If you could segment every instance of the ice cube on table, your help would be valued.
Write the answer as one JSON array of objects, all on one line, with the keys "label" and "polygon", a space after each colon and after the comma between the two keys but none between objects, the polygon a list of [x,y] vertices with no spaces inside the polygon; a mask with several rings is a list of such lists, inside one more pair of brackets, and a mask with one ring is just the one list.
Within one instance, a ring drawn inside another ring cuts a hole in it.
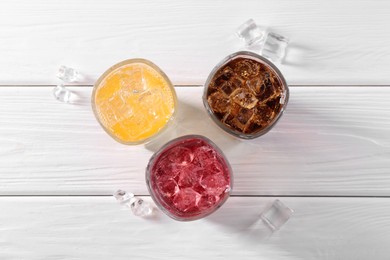
[{"label": "ice cube on table", "polygon": [[58,78],[65,82],[74,82],[78,80],[79,76],[79,72],[76,70],[72,68],[62,65],[61,65],[56,75]]},{"label": "ice cube on table", "polygon": [[113,197],[114,196],[119,203],[125,203],[129,201],[134,197],[134,194],[126,192],[127,191],[122,190],[118,190],[114,193]]},{"label": "ice cube on table", "polygon": [[272,61],[281,63],[286,53],[286,49],[289,43],[289,39],[279,34],[273,32],[269,32],[267,28],[257,25],[253,19],[249,19],[236,30],[236,33],[239,38],[245,42],[246,47],[251,48],[258,51],[262,55],[267,58],[271,59]]},{"label": "ice cube on table", "polygon": [[261,27],[257,25],[253,19],[249,19],[244,23],[237,28],[236,33],[238,37],[244,41],[246,46],[248,47],[256,44],[257,45],[262,44],[265,40],[267,33],[267,31],[265,27]]},{"label": "ice cube on table", "polygon": [[272,205],[261,214],[261,218],[267,226],[271,228],[272,231],[275,231],[279,229],[286,223],[293,213],[293,210],[286,206],[279,200],[278,199],[274,201]]},{"label": "ice cube on table", "polygon": [[134,196],[134,194],[126,192],[127,191],[121,190],[117,190],[114,194],[114,196],[118,202],[130,208],[135,216],[145,217],[149,215],[153,212],[153,207],[142,199]]},{"label": "ice cube on table", "polygon": [[267,36],[266,40],[262,49],[262,55],[270,59],[275,62],[281,62],[285,56],[287,47],[289,42],[288,38],[278,34],[271,32],[267,34]]},{"label": "ice cube on table", "polygon": [[148,216],[149,215],[153,212],[153,207],[148,203],[143,200],[143,199],[135,197],[132,201],[131,199],[130,207],[132,211],[135,216],[144,217]]},{"label": "ice cube on table", "polygon": [[61,102],[68,103],[70,103],[73,93],[62,84],[55,86],[53,90],[53,94],[55,98],[56,99]]}]

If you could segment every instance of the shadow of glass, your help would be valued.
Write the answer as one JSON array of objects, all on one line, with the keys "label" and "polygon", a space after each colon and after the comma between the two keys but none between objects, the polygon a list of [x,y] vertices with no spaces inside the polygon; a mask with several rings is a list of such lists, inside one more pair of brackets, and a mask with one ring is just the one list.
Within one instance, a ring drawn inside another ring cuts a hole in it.
[{"label": "shadow of glass", "polygon": [[215,124],[209,117],[205,109],[199,108],[179,100],[178,105],[176,118],[171,123],[163,132],[145,145],[145,148],[153,152],[155,152],[164,144],[175,138],[186,135],[201,135],[206,137],[213,141],[223,152],[231,150],[242,141],[226,133]]},{"label": "shadow of glass", "polygon": [[[273,199],[265,199],[263,204],[258,205],[252,203],[259,200],[255,198],[238,198],[232,197],[219,209],[214,213],[206,218],[206,221],[209,221],[221,226],[230,231],[230,233],[240,234],[241,238],[247,240],[247,243],[256,243],[268,240],[275,233],[261,218],[261,213],[273,203]],[[238,206],[237,203],[241,203]]]},{"label": "shadow of glass", "polygon": [[309,67],[310,65],[310,68],[317,67],[320,65],[318,64],[310,62],[314,59],[309,58],[315,55],[318,55],[319,50],[316,49],[311,46],[295,42],[290,42],[287,48],[286,47],[286,52],[285,56],[282,61],[283,66],[303,67],[301,68]]}]

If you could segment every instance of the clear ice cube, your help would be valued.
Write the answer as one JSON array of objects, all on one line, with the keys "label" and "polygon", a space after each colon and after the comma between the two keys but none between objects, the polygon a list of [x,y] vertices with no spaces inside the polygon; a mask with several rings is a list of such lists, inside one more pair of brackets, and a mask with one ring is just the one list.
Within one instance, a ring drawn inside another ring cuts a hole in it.
[{"label": "clear ice cube", "polygon": [[129,201],[130,201],[130,199],[134,198],[134,194],[126,192],[127,191],[121,190],[117,190],[114,194],[114,196],[119,203],[125,203]]},{"label": "clear ice cube", "polygon": [[281,62],[285,56],[286,52],[286,49],[289,42],[289,39],[276,33],[270,32],[267,37],[263,47],[262,50],[262,55],[276,62]]},{"label": "clear ice cube", "polygon": [[217,203],[220,199],[220,197],[218,196],[207,195],[203,195],[200,200],[198,204],[198,206],[201,210],[210,208],[211,207]]},{"label": "clear ice cube", "polygon": [[171,150],[169,155],[167,156],[170,161],[179,165],[186,165],[190,163],[191,163],[194,158],[194,155],[189,148],[177,146],[178,147],[175,147]]},{"label": "clear ice cube", "polygon": [[286,223],[293,213],[293,210],[284,205],[281,201],[277,199],[277,200],[274,201],[272,205],[261,214],[261,218],[264,222],[268,226],[273,230],[271,231],[275,231],[279,229]]},{"label": "clear ice cube", "polygon": [[[225,95],[229,96],[234,90],[237,87],[233,86],[234,85],[230,82],[227,82],[221,86],[221,89]],[[216,93],[218,93],[217,91]]]},{"label": "clear ice cube", "polygon": [[161,178],[157,184],[157,186],[160,192],[166,197],[170,197],[174,196],[178,193],[179,189],[179,187],[177,183],[174,179],[170,178],[166,178],[166,179],[163,178],[162,180]]},{"label": "clear ice cube", "polygon": [[264,81],[262,77],[256,77],[254,78],[246,81],[247,88],[248,87],[255,95],[259,96],[263,94],[265,90],[265,85],[263,85],[263,81]]},{"label": "clear ice cube", "polygon": [[134,194],[126,192],[127,191],[121,190],[117,190],[114,194],[114,196],[119,203],[128,207],[129,207],[135,216],[145,217],[149,215],[153,212],[153,207],[142,199],[134,196]]},{"label": "clear ice cube", "polygon": [[251,109],[247,109],[243,107],[242,107],[239,112],[237,116],[237,119],[241,124],[246,125],[248,122],[252,117],[254,113],[255,112]]},{"label": "clear ice cube", "polygon": [[231,79],[234,74],[234,71],[229,67],[225,67],[218,75],[216,79],[215,80],[215,85],[218,86],[219,86],[225,83]]},{"label": "clear ice cube", "polygon": [[195,162],[196,163],[202,167],[207,167],[211,164],[212,164],[216,161],[217,155],[215,151],[209,147],[205,146],[201,146],[197,148],[196,148],[194,152]]},{"label": "clear ice cube", "polygon": [[255,115],[253,119],[254,123],[258,124],[259,125],[265,125],[273,118],[274,112],[268,106],[264,105],[259,105],[256,107],[255,114]]},{"label": "clear ice cube", "polygon": [[246,46],[258,52],[262,55],[272,60],[272,61],[281,63],[286,53],[286,49],[289,42],[288,38],[273,32],[268,32],[268,28],[257,25],[253,19],[249,19],[237,29],[236,33],[238,37],[244,41]]},{"label": "clear ice cube", "polygon": [[201,197],[201,195],[191,188],[185,188],[180,190],[179,190],[178,194],[174,197],[173,202],[176,208],[182,212],[186,212],[194,208],[196,208]]},{"label": "clear ice cube", "polygon": [[65,82],[73,82],[77,81],[77,80],[79,76],[79,72],[76,70],[72,68],[62,65],[59,69],[56,75],[57,77]]},{"label": "clear ice cube", "polygon": [[199,179],[202,173],[202,168],[201,168],[196,165],[190,164],[185,167],[183,167],[183,169],[179,176],[178,183],[180,187],[194,187],[199,181]]},{"label": "clear ice cube", "polygon": [[249,78],[252,78],[258,75],[260,71],[260,65],[257,63],[250,60],[243,60],[237,62],[236,65],[234,69],[237,74],[243,79],[245,80]]},{"label": "clear ice cube", "polygon": [[139,94],[145,92],[148,88],[147,83],[145,79],[143,69],[139,68],[126,73],[121,75],[120,78],[121,76],[120,84],[122,89],[130,91],[130,93],[135,94]]},{"label": "clear ice cube", "polygon": [[135,198],[132,199],[130,203],[130,207],[132,211],[135,216],[144,217],[145,217],[151,214],[153,210],[153,207],[148,203],[143,200],[143,199],[135,197]]},{"label": "clear ice cube", "polygon": [[209,105],[213,111],[220,113],[224,113],[228,111],[229,106],[230,102],[230,99],[223,94],[222,92],[218,91],[210,95],[207,100]]},{"label": "clear ice cube", "polygon": [[215,196],[219,196],[226,191],[229,186],[229,184],[227,180],[223,174],[219,172],[219,174],[210,175],[202,179],[200,183],[203,188],[205,189],[207,194],[210,195]]},{"label": "clear ice cube", "polygon": [[267,33],[267,31],[265,27],[261,27],[257,25],[253,19],[250,19],[237,28],[236,33],[238,37],[244,41],[246,46],[249,47],[256,44],[257,45],[264,43]]},{"label": "clear ice cube", "polygon": [[231,95],[233,101],[238,104],[242,107],[249,109],[255,107],[258,101],[258,99],[248,90],[244,88],[239,88],[241,89],[236,89]]},{"label": "clear ice cube", "polygon": [[52,91],[55,98],[56,99],[61,102],[68,103],[70,103],[71,99],[71,98],[73,94],[70,90],[65,87],[63,87],[65,86],[61,84],[54,87],[53,91]]},{"label": "clear ice cube", "polygon": [[287,92],[285,91],[283,92],[282,93],[280,99],[279,103],[280,101],[280,104],[284,104],[286,100]]}]

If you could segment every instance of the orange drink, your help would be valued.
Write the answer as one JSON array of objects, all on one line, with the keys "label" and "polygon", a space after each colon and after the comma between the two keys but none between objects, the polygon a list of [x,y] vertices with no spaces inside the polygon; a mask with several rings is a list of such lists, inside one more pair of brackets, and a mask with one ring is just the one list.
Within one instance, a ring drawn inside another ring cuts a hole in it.
[{"label": "orange drink", "polygon": [[151,62],[143,59],[130,59],[119,63],[107,70],[98,80],[95,84],[92,95],[92,107],[97,120],[106,132],[117,141],[124,144],[137,144],[145,142],[149,140],[164,129],[174,116],[177,102],[176,94],[172,84],[164,72]]}]

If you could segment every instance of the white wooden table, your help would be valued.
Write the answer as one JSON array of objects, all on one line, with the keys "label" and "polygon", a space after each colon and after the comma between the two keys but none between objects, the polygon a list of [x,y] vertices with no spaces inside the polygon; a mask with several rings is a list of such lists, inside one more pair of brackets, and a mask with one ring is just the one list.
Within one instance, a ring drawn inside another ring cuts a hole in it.
[{"label": "white wooden table", "polygon": [[[78,1],[10,0],[0,2],[0,259],[228,259],[389,259],[390,220],[390,2],[361,0],[295,1],[178,1]],[[287,111],[274,129],[263,137],[250,141],[240,141],[225,134],[208,119],[201,101],[202,85],[214,65],[227,55],[243,48],[234,34],[235,28],[250,17],[277,32],[292,39],[285,64],[279,66],[290,86],[291,96]],[[223,207],[214,214],[202,220],[184,223],[174,221],[162,214],[148,220],[136,217],[116,203],[111,195],[118,187],[131,191],[150,201],[144,179],[144,169],[150,157],[159,146],[171,138],[190,133],[201,134],[210,138],[224,150],[234,170],[235,183],[233,195]],[[125,146],[115,142],[100,128],[93,116],[90,105],[91,86],[101,73],[116,62],[135,56],[150,59],[163,69],[175,84],[179,100],[178,122],[173,131],[146,145]],[[80,97],[77,104],[62,104],[53,99],[51,91],[56,83],[55,72],[61,64],[77,68],[83,73],[83,79],[70,88]],[[259,213],[276,198],[295,210],[294,216],[277,232],[268,235],[259,221]]]}]

